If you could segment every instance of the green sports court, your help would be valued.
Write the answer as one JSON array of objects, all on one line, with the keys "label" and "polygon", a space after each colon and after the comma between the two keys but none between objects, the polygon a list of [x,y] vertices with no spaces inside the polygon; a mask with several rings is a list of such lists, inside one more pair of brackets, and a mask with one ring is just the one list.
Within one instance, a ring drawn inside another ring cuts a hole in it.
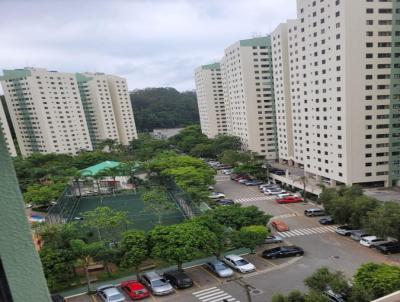
[{"label": "green sports court", "polygon": [[[103,206],[112,208],[114,210],[127,212],[128,217],[131,222],[130,228],[145,230],[151,230],[157,223],[159,218],[155,214],[145,209],[144,204],[139,193],[130,192],[114,196],[109,195],[101,197],[99,196],[83,197],[77,202],[72,212],[71,218],[75,217],[82,216],[84,212],[91,211],[98,207]],[[174,208],[164,213],[162,217],[162,224],[167,225],[179,223],[185,219],[183,214],[173,200],[170,201],[176,206]]]}]

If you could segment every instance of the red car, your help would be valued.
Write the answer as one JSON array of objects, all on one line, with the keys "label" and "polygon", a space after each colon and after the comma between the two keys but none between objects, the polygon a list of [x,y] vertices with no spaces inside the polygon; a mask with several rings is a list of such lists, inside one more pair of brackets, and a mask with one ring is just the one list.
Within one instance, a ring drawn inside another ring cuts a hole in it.
[{"label": "red car", "polygon": [[282,232],[289,231],[289,226],[284,222],[280,220],[275,220],[271,222],[271,224],[277,231]]},{"label": "red car", "polygon": [[126,281],[121,283],[121,288],[124,292],[128,294],[129,297],[133,300],[137,300],[146,298],[150,296],[150,292],[148,290],[144,285],[137,281]]},{"label": "red car", "polygon": [[292,203],[303,202],[303,198],[295,196],[286,196],[288,197],[284,197],[276,200],[277,203]]}]

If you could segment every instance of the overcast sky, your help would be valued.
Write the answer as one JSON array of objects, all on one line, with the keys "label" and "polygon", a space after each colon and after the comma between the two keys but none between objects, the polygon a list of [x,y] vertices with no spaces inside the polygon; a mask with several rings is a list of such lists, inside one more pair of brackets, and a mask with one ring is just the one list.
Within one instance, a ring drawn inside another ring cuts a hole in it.
[{"label": "overcast sky", "polygon": [[286,19],[295,18],[296,0],[135,0],[63,0],[0,0],[0,69],[11,69],[31,66],[69,72],[98,71],[127,77],[130,89],[163,86],[174,87],[179,90],[194,89],[193,71],[195,67],[218,60],[222,57],[224,48],[238,40],[250,38],[256,34],[265,35]]}]

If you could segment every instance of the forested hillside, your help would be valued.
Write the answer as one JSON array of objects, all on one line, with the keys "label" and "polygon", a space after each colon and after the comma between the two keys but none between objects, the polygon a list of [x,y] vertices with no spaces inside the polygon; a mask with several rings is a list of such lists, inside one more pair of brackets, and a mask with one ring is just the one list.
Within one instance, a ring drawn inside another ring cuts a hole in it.
[{"label": "forested hillside", "polygon": [[135,120],[138,132],[144,132],[151,131],[155,128],[171,128],[180,127],[199,122],[199,118],[197,104],[196,95],[193,91],[180,92],[173,88],[147,88],[145,89],[132,91],[130,94],[132,105],[134,110]]}]

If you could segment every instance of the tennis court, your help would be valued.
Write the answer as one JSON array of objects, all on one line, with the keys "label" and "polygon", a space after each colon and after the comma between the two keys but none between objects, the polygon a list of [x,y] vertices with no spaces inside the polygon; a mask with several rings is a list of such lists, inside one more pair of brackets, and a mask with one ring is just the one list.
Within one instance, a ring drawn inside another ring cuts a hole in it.
[{"label": "tennis court", "polygon": [[[81,216],[84,212],[92,210],[100,206],[104,206],[112,208],[114,210],[127,212],[127,214],[131,222],[130,228],[133,228],[143,230],[150,230],[158,223],[158,217],[153,213],[145,209],[144,204],[140,196],[140,193],[132,193],[134,192],[113,196],[108,195],[101,198],[99,196],[85,197],[81,198],[76,205],[72,215],[72,217]],[[174,205],[173,209],[165,212],[162,217],[162,224],[165,225],[175,224],[184,220],[184,216],[172,199],[171,201]]]}]

